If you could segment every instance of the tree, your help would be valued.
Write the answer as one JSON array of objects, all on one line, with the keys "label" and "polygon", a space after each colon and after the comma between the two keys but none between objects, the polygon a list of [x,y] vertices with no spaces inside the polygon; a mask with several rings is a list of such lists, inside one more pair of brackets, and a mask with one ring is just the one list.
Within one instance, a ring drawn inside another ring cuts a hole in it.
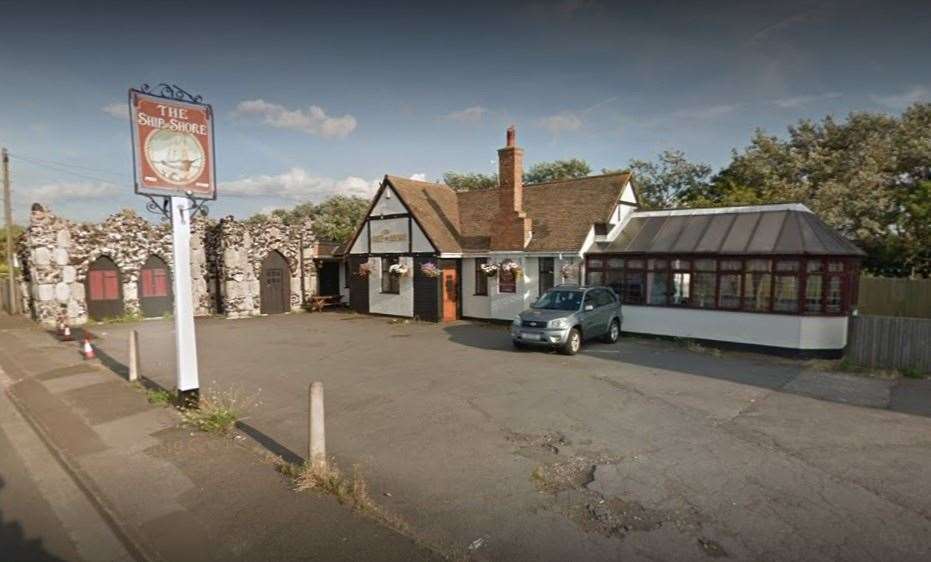
[{"label": "tree", "polygon": [[[276,209],[271,212],[271,216],[280,217],[285,224],[296,225],[308,219],[312,219],[314,231],[318,239],[339,242],[347,241],[354,233],[356,227],[363,219],[370,203],[368,199],[356,196],[334,195],[318,204],[308,202],[299,204],[290,209]],[[270,217],[260,213],[249,217],[245,222],[251,224],[260,224]]]},{"label": "tree", "polygon": [[497,174],[465,173],[460,173],[449,171],[443,175],[444,183],[450,187],[458,191],[465,191],[491,189],[497,187],[498,183],[498,179]]},{"label": "tree", "polygon": [[683,152],[675,150],[666,150],[659,154],[656,161],[631,160],[630,167],[641,203],[645,208],[652,209],[674,207],[683,205],[687,199],[705,191],[712,171],[711,167],[705,164],[688,162]]},{"label": "tree", "polygon": [[[6,227],[2,227],[0,230],[0,277],[5,277],[7,274],[6,237],[8,232]],[[13,224],[11,228],[12,232],[12,236],[14,243],[14,253],[15,251],[16,240],[23,234],[24,230],[20,225]]]},{"label": "tree", "polygon": [[551,162],[541,162],[534,165],[523,175],[523,181],[529,184],[549,182],[558,180],[579,178],[587,176],[591,173],[591,169],[586,161],[575,158],[565,160],[558,160]]}]

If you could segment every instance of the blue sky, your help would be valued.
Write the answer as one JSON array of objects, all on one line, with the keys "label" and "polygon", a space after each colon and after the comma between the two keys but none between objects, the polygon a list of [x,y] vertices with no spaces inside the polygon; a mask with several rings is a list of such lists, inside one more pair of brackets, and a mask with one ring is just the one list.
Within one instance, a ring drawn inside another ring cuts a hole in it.
[{"label": "blue sky", "polygon": [[40,200],[67,218],[97,220],[123,207],[142,208],[141,197],[133,195],[126,90],[143,83],[172,82],[203,96],[215,106],[219,200],[211,206],[211,215],[243,215],[338,193],[366,194],[385,173],[438,179],[445,170],[493,172],[506,127],[514,123],[528,163],[570,157],[585,158],[595,169],[624,167],[632,158],[648,159],[665,148],[683,149],[689,158],[719,167],[728,161],[731,150],[745,145],[756,126],[778,135],[800,117],[844,116],[851,111],[899,112],[911,102],[931,100],[931,3],[924,1],[643,2],[571,1],[541,2],[312,3],[210,2],[0,2],[3,21],[0,36],[0,143],[13,153],[15,215],[22,221],[31,202]]}]

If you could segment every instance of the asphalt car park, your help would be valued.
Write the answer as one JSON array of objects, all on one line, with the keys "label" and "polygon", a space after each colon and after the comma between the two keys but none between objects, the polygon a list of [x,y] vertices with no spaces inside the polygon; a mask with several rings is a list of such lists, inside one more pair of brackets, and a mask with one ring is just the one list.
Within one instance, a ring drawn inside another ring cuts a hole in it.
[{"label": "asphalt car park", "polygon": [[[307,389],[313,380],[325,386],[328,450],[343,467],[358,466],[380,504],[403,519],[422,539],[477,559],[693,559],[726,555],[737,559],[808,560],[928,559],[931,514],[931,417],[895,412],[897,382],[812,371],[806,363],[740,353],[706,354],[670,342],[625,338],[614,344],[591,341],[575,357],[513,349],[508,326],[465,321],[439,325],[338,312],[283,315],[242,320],[204,319],[197,322],[202,388],[238,388],[258,398],[239,427],[270,451],[298,461],[306,453]],[[169,389],[173,385],[174,359],[171,322],[150,321],[94,327],[103,360],[125,364],[128,331],[139,329],[143,375]]]}]

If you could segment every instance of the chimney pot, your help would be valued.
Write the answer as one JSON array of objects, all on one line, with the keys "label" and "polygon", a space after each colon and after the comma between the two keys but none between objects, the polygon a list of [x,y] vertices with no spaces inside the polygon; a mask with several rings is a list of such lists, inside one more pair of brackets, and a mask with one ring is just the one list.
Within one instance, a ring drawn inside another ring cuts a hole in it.
[{"label": "chimney pot", "polygon": [[506,147],[512,147],[516,146],[516,132],[515,128],[512,124],[507,130],[506,139]]}]

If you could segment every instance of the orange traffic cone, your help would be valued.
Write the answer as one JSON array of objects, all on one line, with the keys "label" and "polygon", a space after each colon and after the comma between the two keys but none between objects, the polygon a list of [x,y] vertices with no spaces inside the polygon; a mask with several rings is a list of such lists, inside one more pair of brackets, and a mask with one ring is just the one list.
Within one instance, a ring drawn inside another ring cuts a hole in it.
[{"label": "orange traffic cone", "polygon": [[72,335],[71,332],[70,327],[68,324],[64,324],[64,325],[61,336],[62,337],[62,341],[73,341]]},{"label": "orange traffic cone", "polygon": [[85,337],[83,343],[83,354],[85,360],[95,359],[95,353],[93,347],[90,342],[89,338]]}]

